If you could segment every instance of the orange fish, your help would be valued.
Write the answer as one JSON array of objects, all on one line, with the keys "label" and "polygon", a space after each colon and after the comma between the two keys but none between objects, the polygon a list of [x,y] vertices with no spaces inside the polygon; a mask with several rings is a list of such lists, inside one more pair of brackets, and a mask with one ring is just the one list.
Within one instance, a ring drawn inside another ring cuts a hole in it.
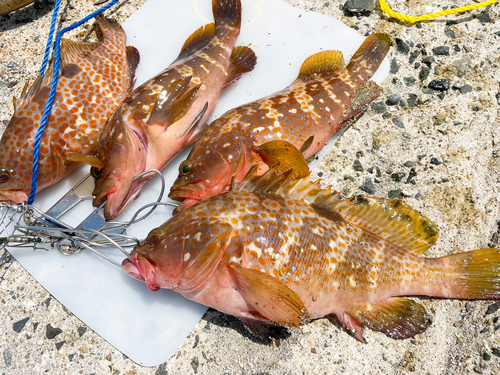
[{"label": "orange fish", "polygon": [[[126,35],[119,24],[98,15],[96,19],[98,42],[77,42],[63,39],[61,47],[61,61],[58,84],[52,110],[40,144],[39,172],[37,192],[68,176],[81,165],[81,155],[90,155],[95,152],[99,134],[107,118],[128,93],[133,85],[135,69],[139,61],[139,52],[133,47],[126,47]],[[14,99],[15,111],[0,141],[0,199],[20,203],[27,200],[31,187],[33,142],[44,111],[54,73],[52,63],[43,77],[39,76],[28,90],[24,90],[19,100]]]},{"label": "orange fish", "polygon": [[288,173],[277,176],[272,169],[262,176],[246,179],[233,190],[203,201],[181,212],[150,233],[122,264],[125,271],[135,278],[145,282],[150,290],[165,288],[178,292],[187,298],[240,318],[252,328],[273,323],[288,326],[298,326],[312,319],[334,316],[363,343],[363,328],[368,327],[396,339],[409,338],[426,330],[432,321],[423,306],[407,296],[427,296],[462,299],[500,299],[500,249],[483,249],[436,258],[421,257],[438,239],[438,230],[430,220],[400,201],[368,197],[342,200],[328,190],[319,189],[319,181],[311,183],[308,177],[292,181]]},{"label": "orange fish", "polygon": [[175,210],[175,213],[199,201],[228,190],[232,181],[242,181],[252,165],[259,163],[263,168],[262,172],[267,169],[258,149],[262,144],[274,140],[286,141],[301,149],[306,159],[318,152],[328,141],[333,134],[361,115],[369,103],[379,95],[379,88],[373,81],[368,81],[377,69],[388,51],[390,44],[389,38],[382,34],[373,34],[367,38],[345,68],[342,53],[335,51],[323,51],[308,58],[301,67],[298,78],[288,87],[282,91],[234,109],[227,112],[211,124],[196,143],[188,157],[179,167],[179,175],[168,196],[183,203]]},{"label": "orange fish", "polygon": [[155,174],[149,174],[133,181],[139,175],[151,169],[161,170],[179,152],[198,138],[208,118],[217,104],[221,91],[237,80],[244,73],[253,69],[257,59],[249,47],[234,47],[240,29],[241,19],[241,0],[213,0],[212,5],[215,22],[200,28],[187,39],[178,57],[168,68],[133,91],[124,101],[108,121],[101,136],[96,156],[99,160],[95,165],[91,159],[88,164],[93,165],[91,172],[95,178],[95,184],[93,205],[99,207],[104,203],[104,215],[107,220],[115,218],[138,196],[143,186]]}]

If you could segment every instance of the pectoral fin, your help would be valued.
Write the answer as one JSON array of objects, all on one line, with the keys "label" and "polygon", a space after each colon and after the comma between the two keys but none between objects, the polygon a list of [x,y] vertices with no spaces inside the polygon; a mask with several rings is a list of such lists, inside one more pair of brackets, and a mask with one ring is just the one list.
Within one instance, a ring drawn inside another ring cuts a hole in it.
[{"label": "pectoral fin", "polygon": [[396,297],[379,303],[360,306],[350,309],[347,313],[365,326],[377,331],[379,331],[392,338],[397,339],[407,339],[425,331],[431,325],[431,320],[423,306],[408,298]]},{"label": "pectoral fin", "polygon": [[298,326],[308,322],[309,318],[306,308],[297,293],[292,290],[282,281],[263,272],[251,269],[243,268],[237,265],[231,265],[230,268],[235,280],[237,289],[245,299],[249,303],[264,317],[278,324],[288,326]]},{"label": "pectoral fin", "polygon": [[64,154],[65,159],[68,161],[81,162],[97,168],[99,169],[103,168],[104,164],[102,160],[101,161],[98,157],[91,155],[84,155],[80,153],[74,152],[68,152]]},{"label": "pectoral fin", "polygon": [[290,176],[292,179],[296,179],[306,177],[309,173],[309,169],[306,161],[300,151],[295,146],[290,143],[285,141],[278,140],[268,142],[253,148],[253,151],[257,153],[268,166],[272,167],[276,166],[276,173],[281,174],[291,169],[293,171]]},{"label": "pectoral fin", "polygon": [[161,93],[151,113],[148,124],[161,125],[167,127],[174,123],[185,114],[193,102],[195,96],[201,85],[200,84],[188,90],[187,88],[192,77],[189,76],[182,79],[176,80],[170,83]]},{"label": "pectoral fin", "polygon": [[253,70],[257,62],[257,58],[253,50],[248,47],[242,46],[238,46],[233,49],[230,59],[230,68],[227,75],[223,88],[224,89],[228,87],[239,79],[241,78],[242,74]]},{"label": "pectoral fin", "polygon": [[[188,294],[201,289],[212,277],[220,261],[226,252],[227,246],[234,234],[231,226],[227,225],[230,229],[224,232],[212,240],[204,250],[202,255],[198,256],[195,261],[188,263],[183,266],[187,268],[182,278],[177,287],[177,291],[184,294]],[[198,224],[203,227],[203,221]],[[189,259],[185,261],[189,262]]]}]

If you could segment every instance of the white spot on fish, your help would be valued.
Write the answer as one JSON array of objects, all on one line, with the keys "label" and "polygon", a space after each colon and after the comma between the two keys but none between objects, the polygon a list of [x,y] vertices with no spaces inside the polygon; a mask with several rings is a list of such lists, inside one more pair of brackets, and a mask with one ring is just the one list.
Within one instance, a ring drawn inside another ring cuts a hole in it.
[{"label": "white spot on fish", "polygon": [[191,255],[189,252],[186,252],[184,255],[184,262],[188,261],[190,259]]},{"label": "white spot on fish", "polygon": [[194,237],[193,236],[194,240],[199,241],[201,237],[201,232],[198,232]]},{"label": "white spot on fish", "polygon": [[290,109],[289,112],[290,113],[291,113],[295,114],[297,111],[297,109],[293,108],[294,109]]}]

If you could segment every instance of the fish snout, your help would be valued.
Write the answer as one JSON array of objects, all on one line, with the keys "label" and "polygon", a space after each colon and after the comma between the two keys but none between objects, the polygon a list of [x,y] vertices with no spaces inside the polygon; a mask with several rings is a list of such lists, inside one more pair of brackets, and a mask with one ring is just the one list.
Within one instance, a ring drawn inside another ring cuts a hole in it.
[{"label": "fish snout", "polygon": [[156,266],[146,257],[139,253],[136,252],[131,254],[130,259],[125,259],[122,263],[122,267],[129,275],[138,280],[146,283],[148,287],[151,291],[157,291],[161,288],[155,283],[155,272]]},{"label": "fish snout", "polygon": [[17,190],[15,191],[0,191],[0,201],[3,202],[7,202],[19,204],[28,201],[28,192]]},{"label": "fish snout", "polygon": [[173,212],[174,215],[183,210],[197,203],[205,198],[207,194],[206,189],[204,183],[200,181],[200,182],[193,183],[185,185],[174,185],[171,190],[168,197],[181,203]]}]

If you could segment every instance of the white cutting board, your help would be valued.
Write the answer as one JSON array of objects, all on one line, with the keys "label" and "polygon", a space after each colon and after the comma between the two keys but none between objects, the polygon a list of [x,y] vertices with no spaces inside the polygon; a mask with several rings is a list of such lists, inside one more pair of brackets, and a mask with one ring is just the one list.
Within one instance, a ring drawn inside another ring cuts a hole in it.
[{"label": "white cutting board", "polygon": [[[56,298],[91,328],[128,357],[141,365],[152,366],[160,364],[170,358],[207,309],[169,291],[150,292],[143,283],[133,279],[120,269],[89,253],[66,257],[54,251],[9,248],[9,250],[28,272]],[[308,56],[322,50],[337,49],[343,51],[347,62],[365,38],[340,22],[326,16],[292,7],[280,0],[242,0],[243,8],[241,33],[237,45],[250,45],[258,57],[257,67],[224,92],[212,117],[216,118],[231,108],[283,89],[295,79],[302,63]],[[176,58],[184,42],[191,33],[206,23],[213,22],[210,0],[150,0],[123,25],[128,35],[128,44],[139,48],[141,60],[137,73],[137,86],[162,70]],[[34,205],[46,211],[88,172],[88,168],[81,168],[72,176],[37,195]],[[128,233],[143,239],[149,231],[170,218],[171,209],[160,207],[147,220],[129,228]],[[155,201],[159,191],[159,181],[156,177],[147,184],[140,197],[119,219],[130,218],[133,212],[144,204]],[[84,202],[62,219],[72,226],[78,225],[92,210],[90,202]],[[177,176],[178,165],[186,156],[186,150],[164,170],[168,190]],[[379,85],[390,69],[387,59],[373,78]],[[120,262],[124,257],[116,250],[109,250]],[[88,184],[88,197],[93,187]]]}]

